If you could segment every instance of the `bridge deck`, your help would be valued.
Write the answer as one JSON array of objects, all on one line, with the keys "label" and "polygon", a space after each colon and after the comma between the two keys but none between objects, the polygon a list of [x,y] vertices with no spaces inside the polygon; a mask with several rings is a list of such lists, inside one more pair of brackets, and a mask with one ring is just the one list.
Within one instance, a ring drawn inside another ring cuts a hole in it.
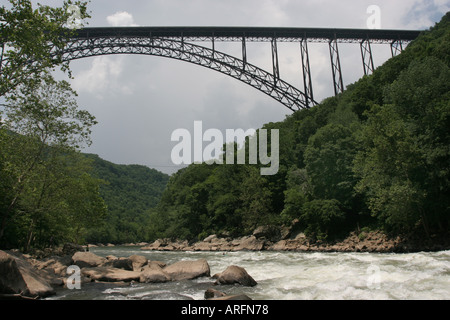
[{"label": "bridge deck", "polygon": [[244,36],[247,41],[270,41],[275,38],[279,41],[289,42],[304,39],[308,39],[308,41],[325,42],[335,39],[341,42],[358,42],[368,39],[376,43],[390,43],[396,40],[411,41],[417,38],[421,31],[419,30],[393,30],[371,29],[302,28],[282,27],[171,27],[105,27],[85,28],[77,30],[75,38],[89,38],[119,36],[128,37],[150,37],[182,38],[188,41],[207,41],[213,39],[223,41],[241,41]]}]

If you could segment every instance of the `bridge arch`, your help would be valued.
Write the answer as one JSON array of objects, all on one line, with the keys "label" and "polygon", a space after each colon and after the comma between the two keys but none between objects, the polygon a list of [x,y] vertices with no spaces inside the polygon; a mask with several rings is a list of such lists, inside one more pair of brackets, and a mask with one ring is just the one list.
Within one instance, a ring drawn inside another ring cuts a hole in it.
[{"label": "bridge arch", "polygon": [[65,62],[83,58],[103,55],[124,54],[128,54],[149,55],[170,58],[187,62],[202,66],[222,73],[247,84],[268,95],[288,108],[293,111],[308,107],[308,103],[306,95],[301,91],[288,83],[268,72],[258,67],[243,60],[213,49],[180,40],[176,40],[168,38],[134,37],[118,37],[106,38],[74,39],[68,42],[64,50],[54,52],[55,57],[58,56]]}]

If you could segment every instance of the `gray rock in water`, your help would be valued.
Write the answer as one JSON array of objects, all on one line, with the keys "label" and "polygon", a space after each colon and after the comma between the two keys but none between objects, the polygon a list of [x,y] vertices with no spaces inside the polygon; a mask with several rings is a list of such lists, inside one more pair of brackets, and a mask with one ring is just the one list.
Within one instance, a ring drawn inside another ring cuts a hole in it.
[{"label": "gray rock in water", "polygon": [[80,268],[91,267],[95,267],[99,266],[103,264],[107,261],[105,258],[98,256],[93,253],[89,252],[77,252],[72,256],[72,260],[73,264],[79,266]]},{"label": "gray rock in water", "polygon": [[206,299],[210,299],[222,297],[226,296],[226,293],[220,291],[212,288],[208,288],[205,292],[204,297]]},{"label": "gray rock in water", "polygon": [[252,300],[250,297],[244,294],[239,294],[237,295],[226,295],[221,297],[217,297],[208,299],[209,300]]},{"label": "gray rock in water", "polygon": [[210,277],[210,267],[205,259],[200,259],[195,261],[180,261],[168,266],[163,269],[170,277],[173,280],[182,280],[193,279],[204,276]]},{"label": "gray rock in water", "polygon": [[139,255],[133,255],[128,258],[130,260],[133,272],[134,271],[140,271],[143,266],[147,264],[148,261],[146,257]]},{"label": "gray rock in water", "polygon": [[258,284],[247,272],[244,268],[237,266],[233,265],[228,267],[224,272],[212,276],[217,279],[215,284],[233,284],[237,283],[246,286],[254,286]]},{"label": "gray rock in water", "polygon": [[93,281],[118,282],[122,282],[139,281],[141,273],[136,271],[131,271],[110,267],[96,267],[92,268],[82,268],[82,275],[89,277]]},{"label": "gray rock in water", "polygon": [[170,276],[156,263],[151,263],[147,265],[146,265],[140,275],[140,277],[139,282],[144,283],[161,283],[166,282],[171,280]]}]

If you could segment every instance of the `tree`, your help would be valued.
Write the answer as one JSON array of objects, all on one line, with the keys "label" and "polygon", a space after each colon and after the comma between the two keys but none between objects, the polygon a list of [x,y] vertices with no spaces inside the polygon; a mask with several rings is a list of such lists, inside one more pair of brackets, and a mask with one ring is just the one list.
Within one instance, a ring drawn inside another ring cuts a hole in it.
[{"label": "tree", "polygon": [[378,217],[386,227],[399,231],[411,231],[417,223],[421,223],[429,235],[434,227],[445,230],[448,223],[450,176],[448,164],[450,160],[449,144],[450,138],[448,129],[450,124],[450,68],[443,62],[433,57],[412,62],[409,67],[399,75],[398,79],[385,89],[385,105],[381,106],[376,105],[367,113],[368,121],[362,132],[362,140],[363,150],[358,153],[355,164],[355,172],[361,177],[356,189],[362,193],[366,194],[372,214]]},{"label": "tree", "polygon": [[89,18],[86,1],[77,1],[65,0],[60,7],[52,7],[38,4],[38,8],[34,10],[30,0],[9,0],[9,9],[6,5],[0,6],[0,51],[2,63],[0,68],[0,97],[10,93],[17,87],[31,81],[38,81],[45,71],[60,65],[61,70],[70,73],[68,63],[63,63],[57,53],[65,47],[67,38],[72,34],[73,30],[66,27],[69,20],[73,17],[73,13],[70,9],[75,7],[77,15],[81,19]]},{"label": "tree", "polygon": [[269,191],[267,180],[261,176],[259,170],[253,166],[246,166],[243,168],[245,177],[242,182],[240,190],[240,199],[242,203],[238,211],[241,212],[242,218],[242,223],[245,232],[252,232],[257,226],[275,223],[271,200],[272,195],[270,189]]},{"label": "tree", "polygon": [[300,221],[305,225],[305,234],[313,240],[326,240],[335,237],[341,229],[340,223],[344,221],[345,215],[341,210],[339,201],[334,199],[332,200],[314,200],[304,204],[303,213],[300,217]]},{"label": "tree", "polygon": [[310,138],[305,153],[306,170],[312,182],[314,198],[323,199],[337,199],[343,206],[351,207],[353,196],[353,189],[356,182],[352,169],[354,156],[357,149],[353,133],[355,126],[344,126],[340,124],[331,123],[317,130],[315,135]]},{"label": "tree", "polygon": [[76,94],[65,81],[56,82],[50,75],[45,75],[38,81],[18,86],[13,94],[7,96],[7,104],[5,108],[5,118],[1,138],[1,145],[6,148],[2,151],[3,158],[1,175],[6,176],[10,189],[6,204],[1,213],[0,240],[3,235],[8,222],[13,219],[14,214],[23,213],[30,221],[27,245],[31,243],[33,231],[36,227],[37,217],[57,209],[61,203],[57,195],[62,190],[61,183],[67,182],[70,174],[65,163],[71,154],[76,153],[83,144],[90,144],[90,137],[91,127],[96,124],[95,118],[86,111],[79,110],[74,98]]}]

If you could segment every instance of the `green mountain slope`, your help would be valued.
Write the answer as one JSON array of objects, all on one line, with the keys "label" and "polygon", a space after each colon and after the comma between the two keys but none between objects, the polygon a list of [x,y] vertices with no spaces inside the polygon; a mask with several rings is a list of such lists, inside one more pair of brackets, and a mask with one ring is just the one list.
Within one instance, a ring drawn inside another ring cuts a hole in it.
[{"label": "green mountain slope", "polygon": [[86,153],[86,157],[92,160],[93,172],[92,174],[104,181],[100,188],[100,193],[108,208],[108,215],[105,224],[100,228],[90,230],[86,239],[88,242],[115,243],[121,243],[141,241],[145,241],[148,237],[147,231],[145,227],[148,223],[149,209],[156,207],[166,186],[169,176],[158,171],[141,165],[120,165],[109,162],[102,159],[96,155]]}]

